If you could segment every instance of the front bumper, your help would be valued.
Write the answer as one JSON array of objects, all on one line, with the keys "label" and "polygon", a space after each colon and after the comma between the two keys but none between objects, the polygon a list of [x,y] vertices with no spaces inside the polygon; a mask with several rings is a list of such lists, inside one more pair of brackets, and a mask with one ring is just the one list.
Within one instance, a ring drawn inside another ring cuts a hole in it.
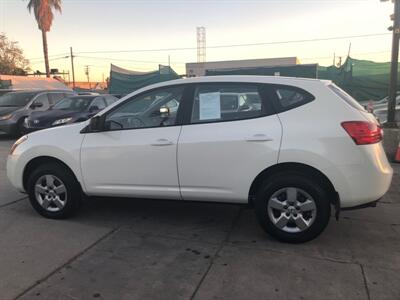
[{"label": "front bumper", "polygon": [[40,128],[28,127],[24,126],[24,133],[26,133],[26,134],[34,132],[40,130],[46,129],[46,127]]},{"label": "front bumper", "polygon": [[17,132],[18,131],[17,124],[11,120],[4,120],[0,121],[0,133],[6,134],[9,135],[15,135]]},{"label": "front bumper", "polygon": [[8,155],[7,164],[7,176],[11,183],[15,188],[21,192],[25,192],[25,190],[23,184],[23,168],[20,161],[19,160],[19,155]]}]

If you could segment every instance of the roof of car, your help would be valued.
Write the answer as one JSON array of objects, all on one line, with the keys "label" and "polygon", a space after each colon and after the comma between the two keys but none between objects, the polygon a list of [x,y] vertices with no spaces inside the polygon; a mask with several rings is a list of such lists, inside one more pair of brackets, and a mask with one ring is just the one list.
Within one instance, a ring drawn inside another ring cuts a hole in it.
[{"label": "roof of car", "polygon": [[75,99],[73,98],[80,99],[94,99],[100,97],[113,97],[117,99],[116,97],[108,94],[104,94],[90,95],[79,95],[73,94],[75,95],[72,95],[65,98],[71,98]]},{"label": "roof of car", "polygon": [[51,92],[58,92],[73,93],[72,91],[68,90],[57,90],[53,89],[49,90],[43,89],[33,89],[29,90],[22,90],[10,91],[10,93],[34,93]]},{"label": "roof of car", "polygon": [[101,95],[70,95],[72,96],[68,96],[67,98],[71,98],[86,99],[93,99],[98,97]]},{"label": "roof of car", "polygon": [[332,81],[311,78],[289,77],[278,76],[274,76],[244,75],[221,75],[217,76],[206,76],[194,77],[169,81],[169,83],[175,82],[178,83],[187,83],[194,82],[192,83],[201,82],[218,82],[222,81],[255,82],[262,82],[269,83],[284,84],[290,82],[320,82],[329,83]]},{"label": "roof of car", "polygon": [[193,77],[189,78],[166,81],[146,86],[124,96],[125,97],[138,94],[155,88],[164,87],[175,85],[195,83],[229,82],[260,83],[278,84],[287,85],[301,86],[306,84],[313,85],[328,85],[333,82],[329,80],[324,80],[308,78],[289,77],[273,76],[265,76],[243,75],[220,75],[218,76],[209,76]]}]

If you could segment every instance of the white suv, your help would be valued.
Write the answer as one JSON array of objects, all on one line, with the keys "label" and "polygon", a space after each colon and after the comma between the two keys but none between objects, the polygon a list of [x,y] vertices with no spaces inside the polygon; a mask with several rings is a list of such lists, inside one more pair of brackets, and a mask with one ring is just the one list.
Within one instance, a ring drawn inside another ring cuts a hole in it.
[{"label": "white suv", "polygon": [[[9,179],[20,191],[27,192],[34,208],[43,216],[56,219],[70,216],[77,208],[82,195],[95,196],[169,199],[253,204],[260,223],[265,230],[278,239],[289,242],[303,242],[314,238],[326,227],[331,215],[331,205],[335,208],[337,217],[341,209],[374,205],[387,191],[391,182],[392,170],[381,145],[382,133],[375,118],[364,110],[355,100],[330,82],[317,80],[260,76],[215,76],[171,81],[149,86],[132,93],[104,110],[87,122],[49,129],[24,136],[15,143],[8,158],[7,169]],[[240,107],[231,99],[236,93],[240,98]]]}]

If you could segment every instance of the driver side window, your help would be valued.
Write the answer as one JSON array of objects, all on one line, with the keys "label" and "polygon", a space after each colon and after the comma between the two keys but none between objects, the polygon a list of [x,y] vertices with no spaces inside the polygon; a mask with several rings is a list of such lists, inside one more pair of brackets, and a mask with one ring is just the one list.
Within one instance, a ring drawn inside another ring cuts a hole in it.
[{"label": "driver side window", "polygon": [[38,105],[34,108],[34,109],[38,111],[44,111],[48,109],[49,109],[50,105],[49,100],[47,94],[41,94],[34,100],[34,104]]},{"label": "driver side window", "polygon": [[130,99],[107,115],[105,121],[106,127],[110,130],[147,128],[169,126],[175,125],[178,110],[183,94],[184,87],[180,86],[176,87],[163,88],[136,96]]}]

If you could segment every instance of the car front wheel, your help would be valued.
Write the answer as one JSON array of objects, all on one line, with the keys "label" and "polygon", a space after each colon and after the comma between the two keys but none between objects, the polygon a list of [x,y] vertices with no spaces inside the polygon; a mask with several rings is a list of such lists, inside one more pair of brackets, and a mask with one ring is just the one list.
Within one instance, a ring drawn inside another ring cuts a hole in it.
[{"label": "car front wheel", "polygon": [[75,213],[81,201],[81,192],[80,187],[73,173],[61,164],[55,163],[50,163],[41,166],[34,170],[29,177],[27,186],[30,201],[33,207],[38,213],[47,218],[58,219],[63,219],[68,217]]},{"label": "car front wheel", "polygon": [[318,236],[326,227],[330,218],[330,208],[329,194],[319,181],[306,175],[294,172],[285,172],[268,178],[264,181],[256,196],[255,204],[256,214],[261,225],[265,231],[277,239],[285,242],[294,243],[299,243],[311,240]]}]

